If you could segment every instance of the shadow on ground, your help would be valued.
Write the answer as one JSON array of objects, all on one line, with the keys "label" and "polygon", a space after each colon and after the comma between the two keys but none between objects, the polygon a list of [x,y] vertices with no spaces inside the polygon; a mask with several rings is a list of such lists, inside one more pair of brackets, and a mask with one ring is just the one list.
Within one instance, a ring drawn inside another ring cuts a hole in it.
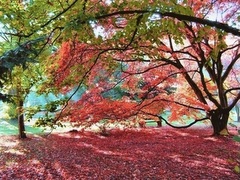
[{"label": "shadow on ground", "polygon": [[238,179],[240,176],[233,171],[234,166],[239,158],[239,144],[226,137],[218,138],[210,136],[212,129],[197,129],[195,128],[179,130],[167,128],[149,128],[140,130],[113,131],[107,137],[94,133],[85,132],[85,133],[76,132],[72,133],[52,134],[48,137],[42,136],[30,136],[30,138],[20,141],[14,136],[3,136],[5,137],[0,144],[1,149],[0,166],[0,176],[9,179],[87,179],[141,179]]}]

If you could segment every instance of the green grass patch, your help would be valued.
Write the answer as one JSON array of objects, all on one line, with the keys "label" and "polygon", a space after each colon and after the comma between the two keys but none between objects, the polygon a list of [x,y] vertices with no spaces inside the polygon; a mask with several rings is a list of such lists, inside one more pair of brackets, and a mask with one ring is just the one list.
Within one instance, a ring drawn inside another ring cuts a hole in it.
[{"label": "green grass patch", "polygon": [[[15,120],[2,120],[1,118],[0,123],[0,135],[17,135],[18,133],[18,121],[14,119]],[[34,127],[31,125],[27,123],[26,122],[25,129],[27,134],[39,134],[43,133],[42,128]]]}]

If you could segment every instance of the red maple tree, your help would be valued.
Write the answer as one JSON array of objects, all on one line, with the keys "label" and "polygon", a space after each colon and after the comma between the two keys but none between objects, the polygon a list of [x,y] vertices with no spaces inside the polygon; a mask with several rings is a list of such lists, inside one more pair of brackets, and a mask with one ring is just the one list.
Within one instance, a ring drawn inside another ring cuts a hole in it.
[{"label": "red maple tree", "polygon": [[[58,52],[53,57],[53,62],[56,66],[54,73],[54,84],[64,92],[76,86],[87,84],[89,91],[77,102],[73,102],[69,107],[64,109],[64,113],[73,121],[97,121],[103,118],[112,118],[124,120],[131,116],[144,115],[154,117],[169,122],[160,115],[163,109],[169,109],[171,113],[170,120],[178,120],[185,116],[189,116],[196,121],[184,127],[188,127],[201,120],[210,119],[216,135],[226,131],[229,117],[229,113],[239,100],[240,96],[239,75],[239,61],[240,53],[238,32],[233,22],[237,20],[236,11],[240,5],[238,1],[197,1],[186,1],[175,3],[171,1],[163,3],[160,7],[158,2],[148,2],[148,10],[142,8],[145,1],[141,5],[133,4],[122,6],[121,2],[104,3],[95,6],[91,11],[99,12],[104,6],[107,10],[95,15],[94,26],[103,28],[101,38],[94,35],[85,43],[81,43],[81,30],[78,38],[64,43]],[[102,96],[104,92],[117,86],[127,91],[127,95],[120,100],[107,99]],[[79,20],[78,24],[82,24],[87,22]],[[121,6],[120,10],[116,9],[117,5]],[[233,24],[231,28],[227,23]],[[216,20],[212,21],[213,15]]]}]

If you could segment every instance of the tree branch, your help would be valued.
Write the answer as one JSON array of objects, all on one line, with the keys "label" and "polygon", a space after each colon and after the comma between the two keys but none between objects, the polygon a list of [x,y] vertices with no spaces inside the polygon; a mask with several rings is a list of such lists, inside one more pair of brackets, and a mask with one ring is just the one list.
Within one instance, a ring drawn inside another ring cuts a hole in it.
[{"label": "tree branch", "polygon": [[203,121],[209,119],[206,117],[201,119],[197,119],[190,123],[190,124],[183,126],[177,126],[173,125],[166,120],[166,119],[161,116],[158,116],[159,119],[164,121],[165,123],[171,127],[181,129],[190,127],[198,122]]},{"label": "tree branch", "polygon": [[[240,36],[240,30],[236,28],[232,27],[227,24],[215,21],[207,20],[209,19],[204,19],[192,16],[186,15],[181,14],[172,12],[163,12],[147,10],[128,10],[124,11],[118,11],[107,14],[102,15],[94,17],[97,19],[102,19],[113,16],[117,15],[136,14],[142,14],[151,13],[158,14],[163,17],[168,17],[175,18],[181,21],[186,21],[193,22],[204,25],[207,25],[211,27],[215,27],[216,28],[232,34],[238,36]],[[86,22],[85,20],[84,22]]]},{"label": "tree branch", "polygon": [[206,117],[205,118],[197,119],[190,123],[190,124],[183,126],[177,126],[173,125],[170,123],[164,118],[160,115],[157,115],[150,113],[142,111],[141,111],[142,113],[152,116],[158,117],[158,118],[161,122],[162,120],[169,126],[173,128],[176,128],[181,129],[190,127],[198,122],[206,120],[210,119]]},{"label": "tree branch", "polygon": [[236,105],[240,98],[240,91],[237,96],[232,103],[228,106],[227,110],[229,110],[229,111]]},{"label": "tree branch", "polygon": [[237,61],[238,60],[240,59],[240,54],[237,54],[228,66],[222,77],[223,81],[225,81],[233,67]]},{"label": "tree branch", "polygon": [[237,36],[240,36],[240,30],[236,28],[234,28],[224,23],[209,20],[200,18],[187,15],[185,15],[169,12],[165,12],[167,13],[159,13],[163,16],[172,17],[177,19],[181,21],[185,21],[194,22],[200,24],[206,25],[217,28],[224,31],[228,33],[230,33]]},{"label": "tree branch", "polygon": [[35,30],[28,34],[14,33],[3,33],[6,35],[16,36],[22,38],[27,38],[31,36],[38,31],[38,30],[43,28],[50,24],[50,23],[58,18],[65,13],[70,9],[76,4],[78,0],[76,0],[72,2],[68,7],[52,18],[45,23],[41,25],[39,29]]}]

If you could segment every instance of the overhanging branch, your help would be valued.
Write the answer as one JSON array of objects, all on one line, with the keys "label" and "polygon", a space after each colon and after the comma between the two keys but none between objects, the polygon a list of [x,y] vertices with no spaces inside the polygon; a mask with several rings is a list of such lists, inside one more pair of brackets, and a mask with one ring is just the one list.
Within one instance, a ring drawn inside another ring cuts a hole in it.
[{"label": "overhanging branch", "polygon": [[[57,19],[65,13],[70,9],[76,4],[78,0],[73,1],[67,8],[66,8],[62,11],[57,14],[57,15],[50,19],[46,22],[40,26],[40,28],[33,31],[28,34],[14,33],[9,33],[7,32],[1,34],[14,36],[22,38],[27,38],[31,36],[38,31],[43,28],[47,26],[55,20]],[[61,28],[63,28],[62,26]]]},{"label": "overhanging branch", "polygon": [[[216,28],[232,34],[238,36],[240,36],[240,30],[236,28],[232,27],[227,24],[215,21],[207,20],[209,19],[204,19],[188,15],[178,14],[180,13],[168,12],[163,12],[147,10],[128,10],[124,11],[118,11],[107,14],[105,14],[98,16],[94,17],[97,19],[103,19],[109,17],[111,17],[117,15],[136,14],[145,14],[149,13],[154,14],[158,14],[162,17],[168,17],[175,18],[181,21],[186,21],[193,22],[204,25],[207,25],[211,27],[215,27]],[[80,23],[82,22],[80,21],[79,21]],[[84,23],[86,22],[85,20]]]},{"label": "overhanging branch", "polygon": [[161,116],[158,116],[159,119],[164,121],[165,123],[171,127],[180,129],[185,128],[186,128],[190,127],[198,122],[206,120],[208,120],[208,118],[206,117],[201,119],[197,119],[190,123],[190,124],[183,126],[177,126],[173,125],[166,120],[166,119]]},{"label": "overhanging branch", "polygon": [[198,122],[205,121],[203,120],[207,120],[210,118],[204,117],[206,118],[196,119],[192,122],[184,126],[176,126],[170,123],[164,118],[160,115],[157,115],[150,113],[142,111],[140,112],[151,116],[153,116],[158,117],[159,121],[163,121],[169,126],[173,128],[176,128],[181,129],[190,127]]}]

